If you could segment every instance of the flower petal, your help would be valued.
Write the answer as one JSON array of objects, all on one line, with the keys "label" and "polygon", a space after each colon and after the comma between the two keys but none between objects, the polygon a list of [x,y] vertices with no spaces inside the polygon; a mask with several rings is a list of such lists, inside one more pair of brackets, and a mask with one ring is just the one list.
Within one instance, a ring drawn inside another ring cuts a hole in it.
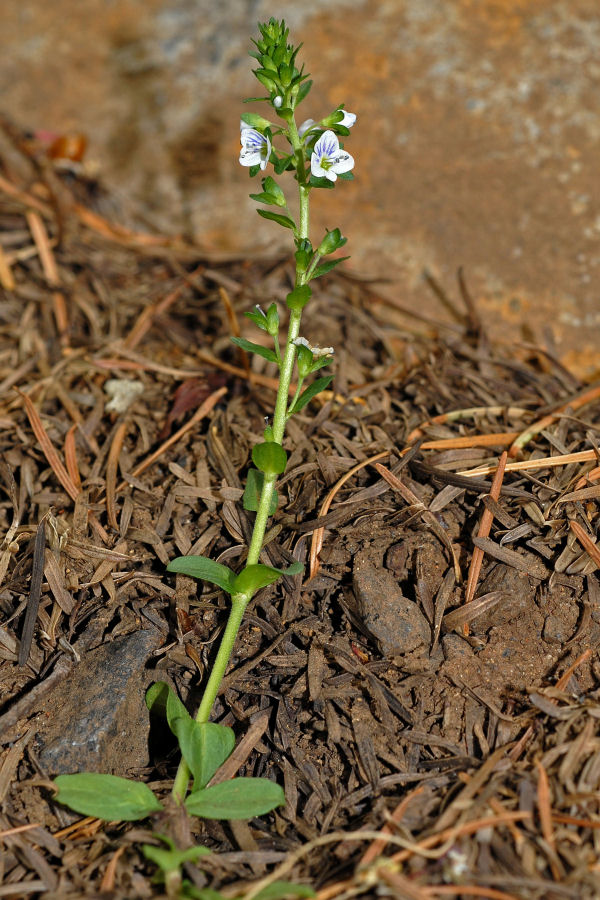
[{"label": "flower petal", "polygon": [[351,170],[354,168],[354,158],[349,154],[342,150],[341,150],[332,167],[332,171],[338,174],[342,174]]},{"label": "flower petal", "polygon": [[344,117],[338,124],[347,128],[351,128],[355,123],[357,118],[356,114],[350,112],[343,109],[341,111]]},{"label": "flower petal", "polygon": [[305,133],[310,129],[313,124],[314,126],[314,120],[309,118],[302,123],[298,128],[298,134],[301,139]]}]

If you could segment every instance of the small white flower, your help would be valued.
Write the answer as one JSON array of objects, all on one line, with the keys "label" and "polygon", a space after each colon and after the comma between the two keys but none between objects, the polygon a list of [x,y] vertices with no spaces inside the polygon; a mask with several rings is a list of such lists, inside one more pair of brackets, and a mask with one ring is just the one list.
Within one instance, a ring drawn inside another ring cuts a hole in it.
[{"label": "small white flower", "polygon": [[298,134],[301,139],[309,129],[315,124],[314,120],[309,118],[302,123],[298,128]]},{"label": "small white flower", "polygon": [[349,129],[353,126],[356,121],[357,115],[342,109],[337,111],[343,112],[344,118],[337,124]]},{"label": "small white flower", "polygon": [[311,158],[311,172],[314,177],[324,177],[333,182],[337,181],[337,175],[350,171],[354,166],[354,158],[340,148],[338,138],[333,131],[327,130],[321,136],[315,145]]},{"label": "small white flower", "polygon": [[303,337],[297,337],[293,343],[297,346],[303,346],[310,350],[314,358],[319,358],[334,355],[334,348],[332,347],[319,348],[311,345],[307,339]]},{"label": "small white flower", "polygon": [[269,138],[253,128],[245,126],[241,129],[241,141],[242,147],[239,159],[240,164],[248,167],[256,165],[260,166],[261,170],[265,169],[271,153],[271,142]]},{"label": "small white flower", "polygon": [[277,109],[281,108],[283,104],[283,98],[279,95],[277,95],[273,100],[273,106]]}]

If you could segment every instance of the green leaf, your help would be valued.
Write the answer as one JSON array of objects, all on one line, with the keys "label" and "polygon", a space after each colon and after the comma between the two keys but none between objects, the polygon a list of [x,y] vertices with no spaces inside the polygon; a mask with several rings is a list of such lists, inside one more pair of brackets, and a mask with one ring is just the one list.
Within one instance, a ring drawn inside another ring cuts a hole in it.
[{"label": "green leaf", "polygon": [[[264,474],[256,469],[250,469],[248,472],[246,486],[243,497],[243,505],[245,510],[257,512],[264,481]],[[268,516],[272,516],[276,511],[278,503],[278,497],[275,490],[272,495]]]},{"label": "green leaf", "polygon": [[288,898],[311,898],[317,896],[313,888],[308,885],[303,885],[281,881],[275,881],[263,889],[255,896],[255,900],[288,900]]},{"label": "green leaf", "polygon": [[184,556],[172,560],[167,567],[167,571],[174,572],[186,575],[215,584],[230,594],[232,585],[236,574],[226,566],[203,556]]},{"label": "green leaf", "polygon": [[277,362],[277,358],[275,352],[261,345],[252,342],[243,338],[233,337],[230,340],[237,346],[249,353],[254,353],[271,362]]},{"label": "green leaf", "polygon": [[301,285],[294,288],[286,297],[286,305],[292,310],[302,310],[311,298],[312,290],[309,285]]},{"label": "green leaf", "polygon": [[85,816],[91,816],[109,821],[132,821],[146,818],[150,814],[162,810],[162,805],[149,787],[145,783],[107,774],[89,773],[57,776],[54,782],[59,791],[56,799],[64,805]]},{"label": "green leaf", "polygon": [[349,256],[345,256],[328,261],[322,264],[317,266],[311,274],[311,279],[317,278],[321,276],[326,274],[342,262],[350,258]]},{"label": "green leaf", "polygon": [[285,569],[281,569],[260,564],[247,565],[236,578],[235,586],[236,592],[246,594],[253,594],[262,588],[278,580],[281,575],[296,575],[303,571],[303,565],[299,562],[295,562]]},{"label": "green leaf", "polygon": [[325,376],[315,380],[311,385],[310,385],[302,393],[289,411],[289,415],[295,414],[305,407],[317,394],[326,389],[332,380],[334,376]]},{"label": "green leaf", "polygon": [[270,92],[271,92],[277,89],[277,86],[273,79],[268,76],[268,70],[264,70],[256,69],[258,70],[253,70],[253,72],[258,81]]},{"label": "green leaf", "polygon": [[288,170],[292,170],[295,168],[293,156],[291,155],[287,155],[275,160],[274,164],[274,168],[275,172],[279,175]]},{"label": "green leaf", "polygon": [[218,819],[247,819],[262,815],[279,806],[285,805],[285,795],[283,789],[276,783],[264,778],[235,778],[189,795],[184,802],[189,813],[200,817]]},{"label": "green leaf", "polygon": [[257,213],[262,217],[276,222],[284,227],[289,228],[294,231],[296,230],[296,225],[292,219],[284,215],[265,210],[258,209]]},{"label": "green leaf", "polygon": [[249,197],[257,202],[263,203],[267,205],[274,205],[281,206],[282,204],[278,203],[277,199],[274,195],[263,192],[259,194],[249,194]]},{"label": "green leaf", "polygon": [[263,183],[263,187],[264,191],[275,198],[274,202],[278,205],[283,207],[286,206],[286,201],[284,192],[274,179],[270,176],[267,176]]},{"label": "green leaf", "polygon": [[[271,122],[260,115],[255,113],[243,113],[241,116],[241,120],[250,127],[263,130],[269,127],[275,127]],[[261,97],[256,99],[262,99]]]},{"label": "green leaf", "polygon": [[194,778],[194,791],[204,788],[219,768],[231,754],[235,745],[235,736],[231,728],[214,723],[199,723],[192,719],[188,721],[179,720],[176,732],[182,754]]},{"label": "green leaf", "polygon": [[[324,176],[320,177],[316,177],[313,175],[311,175],[309,181],[310,187],[317,188],[332,189],[335,187],[335,183],[331,181]],[[342,177],[340,174],[338,177]]]},{"label": "green leaf", "polygon": [[347,172],[343,173],[339,173],[338,175],[338,179],[344,180],[346,181],[350,181],[354,180],[355,176],[352,172]]},{"label": "green leaf", "polygon": [[311,373],[316,371],[326,366],[331,364],[333,360],[333,356],[325,356],[314,360],[311,367]]},{"label": "green leaf", "polygon": [[254,310],[245,312],[244,315],[249,319],[255,323],[260,329],[266,332],[267,330],[267,319],[265,314],[261,311],[254,309]]},{"label": "green leaf", "polygon": [[287,463],[287,453],[279,443],[271,441],[257,444],[253,447],[252,454],[252,459],[256,467],[265,474],[277,475],[284,473]]},{"label": "green leaf", "polygon": [[165,836],[157,835],[168,845],[167,848],[144,844],[141,848],[144,855],[147,859],[157,865],[163,873],[177,872],[187,862],[194,863],[201,857],[211,853],[210,849],[203,846],[192,846],[185,850],[178,850],[174,845],[172,841]]},{"label": "green leaf", "polygon": [[150,712],[154,714],[162,715],[166,718],[171,731],[176,735],[176,722],[181,719],[186,720],[193,721],[185,706],[172,689],[166,682],[158,681],[153,684],[148,688],[145,698],[146,704]]},{"label": "green leaf", "polygon": [[305,81],[299,89],[297,95],[296,102],[297,106],[307,95],[311,89],[313,83],[312,80]]}]

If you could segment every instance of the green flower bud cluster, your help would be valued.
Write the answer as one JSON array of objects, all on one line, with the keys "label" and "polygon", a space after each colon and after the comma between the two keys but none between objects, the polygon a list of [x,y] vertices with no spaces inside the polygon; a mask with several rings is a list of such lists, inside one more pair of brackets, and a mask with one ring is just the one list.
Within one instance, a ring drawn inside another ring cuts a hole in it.
[{"label": "green flower bud cluster", "polygon": [[289,31],[282,19],[281,23],[272,17],[268,23],[259,24],[261,38],[257,41],[253,41],[257,49],[250,54],[259,61],[260,67],[254,70],[255,77],[270,92],[270,99],[279,116],[289,121],[291,117],[293,108],[308,92],[310,84],[301,87],[308,77],[302,69],[298,70],[295,64],[297,55],[302,45],[295,47],[287,42]]}]

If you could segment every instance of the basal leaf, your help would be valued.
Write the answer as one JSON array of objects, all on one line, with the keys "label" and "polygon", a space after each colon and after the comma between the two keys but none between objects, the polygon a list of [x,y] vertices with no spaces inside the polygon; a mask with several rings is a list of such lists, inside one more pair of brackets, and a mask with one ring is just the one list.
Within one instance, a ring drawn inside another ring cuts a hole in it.
[{"label": "basal leaf", "polygon": [[215,584],[230,594],[232,585],[236,574],[226,566],[206,557],[200,556],[184,556],[172,560],[167,567],[167,571],[183,574]]},{"label": "basal leaf", "polygon": [[283,789],[276,783],[264,778],[236,778],[190,794],[184,802],[189,813],[201,817],[219,819],[247,819],[262,815],[279,806],[285,805],[285,795]]},{"label": "basal leaf", "polygon": [[163,807],[149,787],[145,783],[107,774],[89,773],[57,776],[54,782],[59,791],[56,799],[64,805],[85,816],[91,816],[110,821],[133,821],[145,818],[152,813],[160,811]]},{"label": "basal leaf", "polygon": [[191,725],[180,723],[176,732],[182,754],[194,778],[194,792],[205,787],[217,770],[232,753],[235,743],[235,736],[231,728],[214,723],[201,723],[191,720]]},{"label": "basal leaf", "polygon": [[151,713],[165,716],[170,730],[177,736],[180,721],[193,722],[192,718],[183,703],[177,696],[173,690],[167,683],[160,681],[150,686],[146,693],[146,704]]}]

